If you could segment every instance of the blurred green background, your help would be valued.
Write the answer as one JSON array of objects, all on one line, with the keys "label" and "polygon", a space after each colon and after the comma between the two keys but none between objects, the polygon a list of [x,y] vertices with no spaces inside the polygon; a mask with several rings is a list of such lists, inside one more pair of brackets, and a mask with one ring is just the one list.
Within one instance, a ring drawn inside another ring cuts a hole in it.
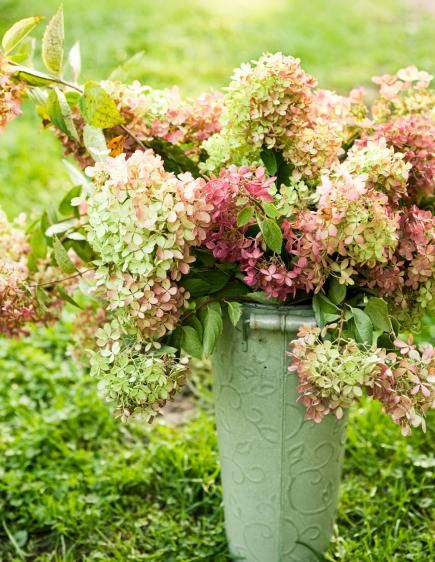
[{"label": "blurred green background", "polygon": [[[95,383],[67,357],[67,348],[73,341],[67,314],[63,322],[50,329],[36,332],[27,340],[20,342],[0,341],[0,562],[34,560],[38,562],[96,560],[183,562],[203,561],[222,562],[229,560],[224,536],[218,464],[207,365],[198,365],[188,388],[167,417],[151,428],[137,420],[124,426],[113,417],[110,404],[103,402]],[[280,51],[302,58],[304,68],[316,76],[321,86],[344,92],[357,85],[370,86],[370,77],[413,64],[433,73],[435,62],[432,57],[435,8],[431,0],[225,0],[164,0],[158,3],[147,0],[65,0],[67,46],[80,39],[83,56],[83,78],[106,78],[112,70],[138,51],[144,51],[139,63],[127,69],[128,75],[156,87],[178,85],[188,94],[227,84],[232,68],[267,51]],[[348,442],[336,536],[326,559],[348,562],[425,562],[435,558],[434,530],[434,434],[417,431],[406,440],[375,404],[365,403],[351,412]],[[59,197],[69,184],[61,160],[63,151],[49,132],[41,131],[30,105],[25,105],[25,113],[0,136],[0,203],[11,217],[23,210],[30,212]],[[51,15],[59,5],[56,0],[0,0],[0,33],[17,19],[31,15]]]}]

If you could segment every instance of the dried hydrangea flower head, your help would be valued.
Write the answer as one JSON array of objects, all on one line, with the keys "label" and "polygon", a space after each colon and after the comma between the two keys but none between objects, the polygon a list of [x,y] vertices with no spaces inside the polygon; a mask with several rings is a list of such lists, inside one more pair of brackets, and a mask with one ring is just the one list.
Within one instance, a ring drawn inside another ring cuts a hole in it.
[{"label": "dried hydrangea flower head", "polygon": [[[100,84],[114,99],[130,130],[136,137],[145,142],[158,138],[183,147],[189,156],[198,159],[201,143],[221,129],[222,94],[216,90],[212,90],[193,99],[183,99],[177,87],[161,90],[153,89],[136,81],[129,85],[118,82],[104,81]],[[127,138],[126,150],[129,147]]]},{"label": "dried hydrangea flower head", "polygon": [[35,289],[38,284],[46,284],[57,279],[61,275],[58,269],[50,265],[49,260],[38,260],[38,266],[35,271],[28,269],[28,259],[31,251],[29,235],[24,230],[25,216],[21,215],[13,223],[9,222],[5,214],[0,209],[0,333],[9,336],[14,336],[26,334],[30,323],[53,321],[57,318],[61,309],[62,301],[54,289],[47,297],[47,307],[42,307],[36,298]]},{"label": "dried hydrangea flower head", "polygon": [[400,117],[412,114],[422,114],[434,112],[435,100],[435,92],[429,88],[433,77],[428,73],[424,71],[419,71],[414,65],[401,69],[394,75],[385,75],[372,78],[373,82],[380,87],[379,97],[374,103],[372,109],[373,116],[377,122],[389,120],[393,117]]},{"label": "dried hydrangea flower head", "polygon": [[11,73],[8,67],[8,62],[0,52],[0,133],[20,112],[20,108],[24,87],[22,83],[16,82],[12,79]]},{"label": "dried hydrangea flower head", "polygon": [[194,259],[191,252],[192,247],[204,242],[210,219],[209,212],[211,208],[203,196],[203,180],[194,178],[188,173],[177,176],[165,171],[160,157],[150,151],[137,151],[129,158],[124,154],[98,163],[86,171],[94,180],[93,192],[87,197],[88,213],[88,240],[99,256],[95,281],[99,291],[108,302],[108,309],[126,311],[135,319],[143,336],[162,336],[166,331],[174,328],[180,311],[184,307],[188,294],[177,283],[183,274],[187,273]]}]

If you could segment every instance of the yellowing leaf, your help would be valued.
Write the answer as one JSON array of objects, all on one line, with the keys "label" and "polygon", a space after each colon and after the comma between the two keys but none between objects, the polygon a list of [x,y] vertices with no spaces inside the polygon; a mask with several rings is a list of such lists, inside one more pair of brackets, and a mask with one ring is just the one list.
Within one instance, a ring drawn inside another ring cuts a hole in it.
[{"label": "yellowing leaf", "polygon": [[2,39],[2,47],[6,54],[12,51],[33,29],[44,17],[39,16],[22,19],[15,23],[12,27],[7,30]]},{"label": "yellowing leaf", "polygon": [[42,58],[45,65],[48,70],[56,74],[61,74],[62,70],[64,51],[64,22],[63,7],[61,5],[55,15],[52,17],[47,26],[44,33],[42,43]]},{"label": "yellowing leaf", "polygon": [[53,243],[54,256],[57,264],[66,274],[71,274],[75,272],[76,268],[68,255],[68,254],[64,247],[58,238],[54,238]]},{"label": "yellowing leaf", "polygon": [[89,81],[85,84],[84,93],[80,101],[80,106],[82,114],[86,122],[93,127],[102,129],[106,128],[110,128],[123,123],[123,119],[115,103],[107,92],[95,81]]}]

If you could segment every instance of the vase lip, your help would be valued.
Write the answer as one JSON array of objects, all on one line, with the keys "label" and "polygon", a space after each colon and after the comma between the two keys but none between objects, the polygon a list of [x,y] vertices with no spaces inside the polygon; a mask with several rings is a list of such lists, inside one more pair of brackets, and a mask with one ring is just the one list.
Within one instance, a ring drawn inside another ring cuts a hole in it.
[{"label": "vase lip", "polygon": [[305,316],[314,316],[313,310],[311,305],[303,305],[299,304],[295,305],[291,304],[273,303],[268,304],[244,302],[242,304],[243,308],[251,311],[255,311],[261,313],[288,314],[295,314]]}]

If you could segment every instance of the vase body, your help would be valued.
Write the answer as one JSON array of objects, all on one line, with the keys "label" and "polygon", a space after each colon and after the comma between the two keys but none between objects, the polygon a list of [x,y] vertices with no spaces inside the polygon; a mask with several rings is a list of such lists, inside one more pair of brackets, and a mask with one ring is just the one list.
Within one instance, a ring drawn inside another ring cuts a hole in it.
[{"label": "vase body", "polygon": [[246,305],[236,328],[226,319],[223,333],[213,357],[213,380],[225,515],[225,526],[231,554],[235,559],[247,562],[317,562],[318,556],[314,553],[324,553],[331,539],[338,495],[346,429],[346,419],[339,421],[330,414],[319,424],[304,419],[305,407],[297,402],[297,375],[288,371],[289,341],[295,338],[300,325],[314,323],[311,309],[303,307],[278,307],[270,305]]}]

